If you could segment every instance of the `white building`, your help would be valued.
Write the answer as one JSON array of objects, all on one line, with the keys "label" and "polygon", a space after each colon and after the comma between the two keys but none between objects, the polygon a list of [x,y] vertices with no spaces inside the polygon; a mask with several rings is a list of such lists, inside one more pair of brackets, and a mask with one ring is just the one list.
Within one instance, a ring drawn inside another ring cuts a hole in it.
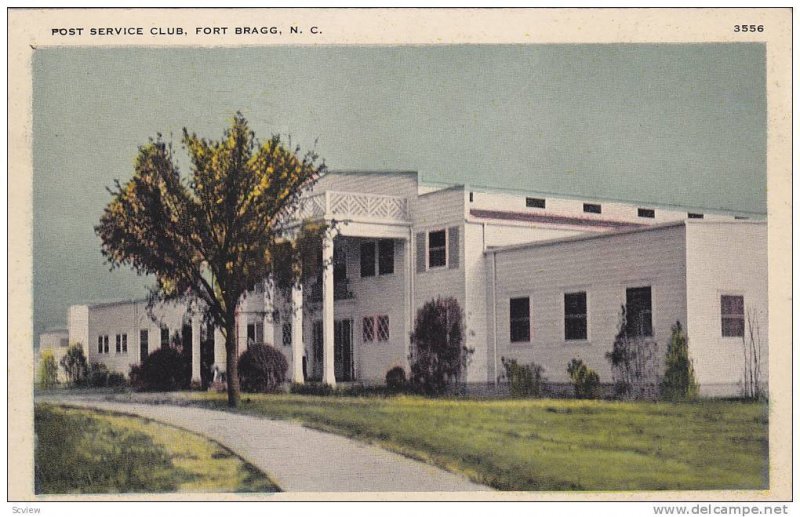
[{"label": "white building", "polygon": [[[601,382],[611,383],[611,371],[605,355],[612,347],[621,306],[627,303],[640,332],[666,352],[671,326],[678,320],[685,327],[701,393],[708,395],[737,395],[743,374],[743,339],[748,311],[757,314],[764,347],[767,341],[767,233],[764,215],[748,220],[739,213],[709,213],[612,201],[573,199],[560,196],[505,193],[459,186],[441,188],[419,185],[416,172],[345,172],[328,173],[303,198],[294,220],[336,221],[336,233],[323,240],[323,263],[333,264],[322,271],[319,280],[294,291],[287,299],[265,286],[245,296],[240,305],[238,324],[241,351],[248,342],[270,342],[286,353],[293,380],[314,379],[329,383],[344,382],[382,383],[387,370],[399,365],[408,371],[409,337],[416,312],[425,302],[441,296],[455,296],[465,313],[466,345],[474,350],[465,379],[472,386],[494,386],[502,372],[501,357],[542,364],[548,381],[566,384],[569,359],[580,358],[599,373]],[[147,315],[142,301],[70,307],[69,340],[88,343],[89,359],[123,372],[177,330],[193,352],[193,378],[200,380],[201,363],[213,362],[224,367],[224,346],[218,332],[204,349],[209,358],[201,362],[201,343],[211,335],[184,307],[162,307]]]}]

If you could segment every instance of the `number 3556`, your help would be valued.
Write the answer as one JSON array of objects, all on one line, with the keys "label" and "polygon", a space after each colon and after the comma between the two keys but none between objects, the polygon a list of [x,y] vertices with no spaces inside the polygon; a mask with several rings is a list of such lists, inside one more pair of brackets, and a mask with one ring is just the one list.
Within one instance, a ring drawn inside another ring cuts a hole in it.
[{"label": "number 3556", "polygon": [[764,25],[759,25],[751,24],[749,25],[734,25],[733,32],[764,32],[765,28]]}]

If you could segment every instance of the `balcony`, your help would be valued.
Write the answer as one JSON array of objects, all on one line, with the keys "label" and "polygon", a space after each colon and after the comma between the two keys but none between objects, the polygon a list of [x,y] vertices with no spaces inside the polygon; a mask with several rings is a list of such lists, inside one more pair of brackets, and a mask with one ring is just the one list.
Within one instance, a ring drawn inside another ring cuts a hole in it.
[{"label": "balcony", "polygon": [[322,219],[331,219],[343,221],[354,221],[396,223],[407,223],[411,220],[407,198],[387,195],[331,191],[325,192],[301,198],[297,209],[293,215],[295,221]]}]

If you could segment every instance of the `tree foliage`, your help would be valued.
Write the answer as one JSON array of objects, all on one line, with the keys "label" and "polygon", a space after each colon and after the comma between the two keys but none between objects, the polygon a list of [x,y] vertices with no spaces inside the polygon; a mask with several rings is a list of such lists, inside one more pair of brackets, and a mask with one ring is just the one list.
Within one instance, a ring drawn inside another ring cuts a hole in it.
[{"label": "tree foliage", "polygon": [[464,346],[464,333],[463,312],[456,298],[449,297],[428,301],[417,313],[414,329],[411,338],[411,352],[410,356],[411,368],[410,382],[423,393],[432,394],[443,394],[451,384],[459,382],[461,375],[467,364],[468,359],[473,351]]},{"label": "tree foliage", "polygon": [[689,356],[687,336],[680,322],[676,321],[671,330],[671,337],[666,354],[666,369],[660,386],[662,399],[676,401],[695,399],[698,394],[698,386],[695,380],[693,364]]},{"label": "tree foliage", "polygon": [[39,385],[44,389],[48,389],[54,387],[58,382],[58,368],[52,350],[47,349],[42,351],[41,350],[38,371],[38,377]]},{"label": "tree foliage", "polygon": [[628,310],[627,305],[622,305],[619,315],[618,331],[613,343],[612,351],[605,354],[611,364],[615,387],[616,395],[621,398],[630,399],[656,399],[659,394],[659,375],[658,344],[654,340],[636,335],[629,335],[627,314]]},{"label": "tree foliage", "polygon": [[190,161],[190,174],[183,176],[177,166],[172,148],[160,136],[139,148],[132,178],[124,184],[116,183],[109,203],[95,229],[102,242],[102,252],[113,267],[127,266],[139,273],[155,276],[153,298],[160,300],[198,300],[207,320],[223,331],[226,341],[229,405],[236,406],[239,396],[237,367],[238,349],[235,334],[235,310],[241,296],[272,273],[272,260],[299,197],[326,169],[313,151],[301,155],[299,147],[292,149],[275,136],[265,142],[258,141],[241,114],[237,112],[232,124],[218,141],[202,138],[184,129],[182,142]]},{"label": "tree foliage", "polygon": [[60,363],[66,374],[68,382],[77,386],[83,384],[88,373],[88,364],[80,343],[75,343],[70,345],[67,351],[60,361]]}]

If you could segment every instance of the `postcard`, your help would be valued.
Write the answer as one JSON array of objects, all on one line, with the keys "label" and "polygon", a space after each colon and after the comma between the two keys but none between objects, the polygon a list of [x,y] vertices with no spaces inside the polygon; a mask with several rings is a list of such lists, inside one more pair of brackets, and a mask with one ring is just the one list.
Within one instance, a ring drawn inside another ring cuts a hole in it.
[{"label": "postcard", "polygon": [[32,503],[51,501],[330,501],[338,500],[559,501],[788,501],[792,490],[791,247],[791,9],[448,8],[444,9],[113,9],[10,9],[9,16],[9,347],[9,500]]}]

